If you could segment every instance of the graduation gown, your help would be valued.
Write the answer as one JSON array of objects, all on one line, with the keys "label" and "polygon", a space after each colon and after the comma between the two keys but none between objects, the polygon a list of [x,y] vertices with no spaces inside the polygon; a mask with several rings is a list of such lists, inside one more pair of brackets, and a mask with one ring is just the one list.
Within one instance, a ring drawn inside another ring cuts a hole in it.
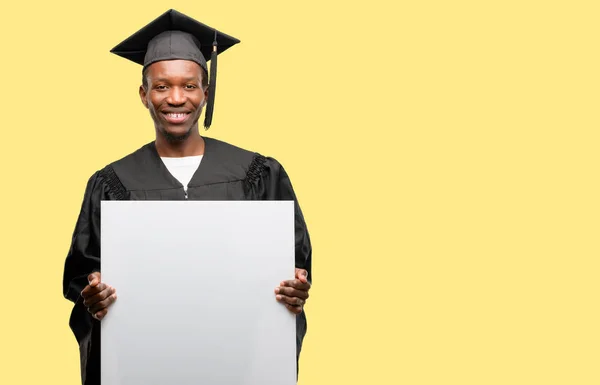
[{"label": "graduation gown", "polygon": [[[71,245],[65,262],[62,294],[74,304],[69,323],[80,348],[82,385],[100,384],[100,323],[87,312],[80,294],[88,283],[87,278],[90,273],[100,270],[100,201],[108,200],[293,200],[295,204],[295,266],[308,271],[308,279],[312,282],[311,265],[312,248],[305,221],[288,176],[281,164],[272,158],[248,151],[215,139],[205,137],[205,152],[199,167],[191,179],[186,192],[180,182],[172,176],[162,161],[152,141],[131,154],[109,165],[93,174],[87,184],[81,209],[74,231]],[[304,311],[296,317],[296,339],[298,360],[307,327]]]}]

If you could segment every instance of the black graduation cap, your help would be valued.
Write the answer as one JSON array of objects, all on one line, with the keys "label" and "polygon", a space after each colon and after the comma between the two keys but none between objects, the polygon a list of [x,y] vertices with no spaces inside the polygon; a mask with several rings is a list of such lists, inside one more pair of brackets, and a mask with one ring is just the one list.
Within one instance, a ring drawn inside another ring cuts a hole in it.
[{"label": "black graduation cap", "polygon": [[[217,55],[223,52],[232,46],[240,42],[240,40],[223,33],[173,9],[170,9],[113,48],[110,52],[139,64],[145,69],[154,62],[166,60],[190,60],[199,64],[209,75],[209,95],[206,109],[204,126],[207,130],[211,126],[215,99],[217,64]],[[210,72],[207,66],[209,59],[211,63]]]}]

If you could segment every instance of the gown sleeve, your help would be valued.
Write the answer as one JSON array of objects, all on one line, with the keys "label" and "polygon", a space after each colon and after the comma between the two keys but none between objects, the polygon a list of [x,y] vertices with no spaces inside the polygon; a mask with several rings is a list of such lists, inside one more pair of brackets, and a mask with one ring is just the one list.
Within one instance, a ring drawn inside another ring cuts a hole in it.
[{"label": "gown sleeve", "polygon": [[87,276],[93,272],[100,271],[100,200],[110,199],[106,179],[101,171],[94,174],[88,181],[80,211],[73,234],[70,248],[65,261],[63,279],[63,296],[74,304],[69,321],[70,327],[74,334],[79,345],[80,352],[82,384],[92,384],[95,378],[99,378],[99,339],[100,323],[91,316],[83,304],[83,299],[80,294],[88,283]]},{"label": "gown sleeve", "polygon": [[[251,199],[264,200],[293,200],[295,209],[295,267],[307,270],[308,274],[308,280],[312,285],[312,248],[310,238],[304,217],[294,190],[289,176],[283,167],[277,160],[257,154],[250,165],[246,181],[246,189]],[[296,318],[296,349],[297,375],[299,371],[299,360],[304,338],[307,332],[307,319],[304,309]]]},{"label": "gown sleeve", "polygon": [[307,270],[308,274],[308,279],[312,284],[312,247],[310,238],[306,223],[300,206],[289,176],[282,165],[278,161],[273,158],[257,155],[254,159],[249,168],[247,180],[247,187],[254,199],[265,200],[294,200],[295,216],[295,267]]},{"label": "gown sleeve", "polygon": [[95,271],[100,271],[100,259],[99,208],[102,192],[102,180],[97,172],[88,181],[83,200],[73,234],[70,248],[65,261],[63,280],[63,293],[65,298],[77,304],[81,292],[88,283],[87,278],[89,274]]}]

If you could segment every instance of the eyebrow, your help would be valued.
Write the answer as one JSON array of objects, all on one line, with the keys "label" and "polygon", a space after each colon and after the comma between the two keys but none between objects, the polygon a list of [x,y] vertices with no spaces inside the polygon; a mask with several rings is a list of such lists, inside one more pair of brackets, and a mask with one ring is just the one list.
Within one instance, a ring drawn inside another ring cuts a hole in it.
[{"label": "eyebrow", "polygon": [[[169,82],[170,80],[170,79],[162,77],[154,79],[152,79],[154,83],[155,82]],[[201,80],[197,77],[189,77],[182,80],[184,80],[184,82],[197,81]]]}]

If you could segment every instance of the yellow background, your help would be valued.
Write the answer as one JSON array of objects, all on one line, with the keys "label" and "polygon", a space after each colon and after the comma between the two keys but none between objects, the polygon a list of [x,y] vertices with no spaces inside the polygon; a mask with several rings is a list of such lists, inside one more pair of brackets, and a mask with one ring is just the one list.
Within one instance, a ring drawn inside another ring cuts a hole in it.
[{"label": "yellow background", "polygon": [[599,157],[600,7],[596,1],[203,1],[120,1],[9,2],[1,7],[1,149],[0,384],[79,384],[78,346],[67,325],[71,304],[61,297],[62,269],[87,179],[93,172],[153,139],[152,121],[139,101],[140,67],[108,53],[112,47],[171,6],[243,41],[220,57],[215,122],[208,135],[279,159],[288,170],[306,216],[314,247],[314,288],[307,308],[309,327],[301,360],[300,385],[368,384],[600,384],[600,318],[598,288],[600,214],[598,172]]}]

